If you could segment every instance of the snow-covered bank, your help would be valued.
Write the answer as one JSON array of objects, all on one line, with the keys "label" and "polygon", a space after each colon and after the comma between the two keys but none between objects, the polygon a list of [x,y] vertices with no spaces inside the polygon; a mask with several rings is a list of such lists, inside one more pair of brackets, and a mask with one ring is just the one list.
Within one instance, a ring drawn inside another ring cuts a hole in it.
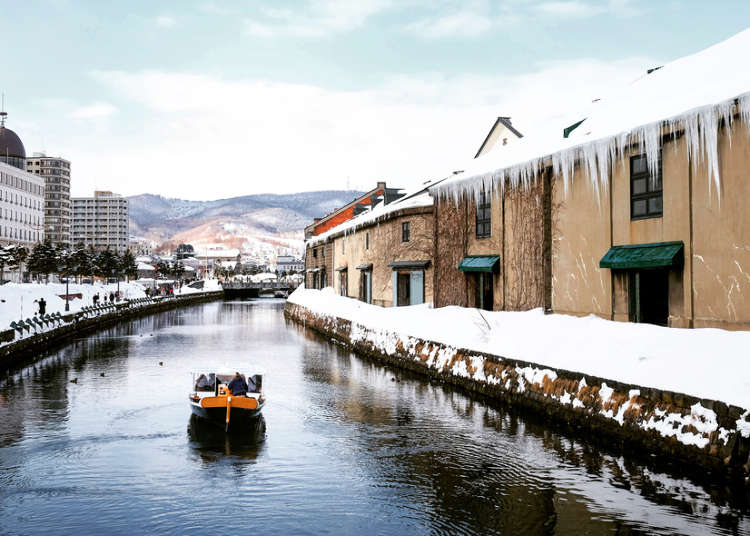
[{"label": "snow-covered bank", "polygon": [[299,288],[289,297],[289,301],[320,314],[350,320],[371,328],[411,336],[452,346],[534,363],[544,366],[573,371],[627,383],[678,392],[750,408],[750,361],[747,357],[750,346],[750,332],[736,332],[717,329],[676,329],[643,324],[615,322],[592,316],[581,318],[556,314],[546,315],[540,310],[521,312],[490,312],[458,307],[433,309],[426,305],[386,309],[336,295],[331,288],[320,291]]},{"label": "snow-covered bank", "polygon": [[[66,285],[58,283],[43,284],[35,283],[9,283],[0,286],[0,330],[7,329],[11,322],[33,317],[39,310],[38,301],[43,298],[46,303],[46,314],[65,313],[65,303]],[[71,283],[68,289],[70,313],[79,312],[82,308],[94,305],[93,297],[99,295],[99,304],[108,303],[109,295],[118,290],[118,284],[75,284]],[[195,287],[184,285],[176,291],[176,295],[188,295],[221,291],[222,287],[217,279],[194,282]],[[146,288],[142,283],[132,282],[120,282],[119,289],[123,300],[133,300],[146,297]]]},{"label": "snow-covered bank", "polygon": [[574,423],[595,433],[706,467],[732,466],[750,474],[750,420],[749,369],[743,355],[750,342],[750,333],[710,329],[688,330],[612,322],[593,317],[583,318],[544,314],[540,311],[516,312],[489,312],[457,307],[434,309],[429,305],[385,309],[336,295],[330,288],[322,291],[299,289],[290,296],[284,311],[289,317],[364,354],[538,412],[567,424]]},{"label": "snow-covered bank", "polygon": [[[6,329],[11,322],[32,317],[39,311],[38,300],[44,299],[46,303],[46,314],[65,313],[65,303],[66,285],[59,283],[42,284],[36,283],[8,283],[0,287],[0,329]],[[112,292],[117,292],[118,284],[75,284],[71,283],[68,288],[70,312],[78,312],[85,306],[93,306],[93,297],[98,294],[103,304]],[[130,300],[145,297],[145,287],[133,282],[120,282],[119,289],[123,299]]]}]

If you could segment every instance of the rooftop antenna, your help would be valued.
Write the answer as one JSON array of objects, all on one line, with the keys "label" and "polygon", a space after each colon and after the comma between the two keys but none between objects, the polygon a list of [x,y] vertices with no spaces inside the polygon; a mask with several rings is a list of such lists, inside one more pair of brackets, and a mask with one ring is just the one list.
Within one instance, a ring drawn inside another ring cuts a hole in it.
[{"label": "rooftop antenna", "polygon": [[2,94],[2,108],[0,111],[0,127],[4,128],[5,124],[5,121],[8,114],[5,112],[4,107],[4,91]]}]

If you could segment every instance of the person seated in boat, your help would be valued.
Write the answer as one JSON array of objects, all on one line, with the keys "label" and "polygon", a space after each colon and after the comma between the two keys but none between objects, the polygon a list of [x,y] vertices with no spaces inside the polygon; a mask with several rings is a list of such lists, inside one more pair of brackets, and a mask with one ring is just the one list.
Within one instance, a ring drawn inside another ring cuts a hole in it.
[{"label": "person seated in boat", "polygon": [[236,372],[234,377],[227,386],[232,395],[237,396],[246,394],[248,390],[248,386],[246,382],[239,372]]}]

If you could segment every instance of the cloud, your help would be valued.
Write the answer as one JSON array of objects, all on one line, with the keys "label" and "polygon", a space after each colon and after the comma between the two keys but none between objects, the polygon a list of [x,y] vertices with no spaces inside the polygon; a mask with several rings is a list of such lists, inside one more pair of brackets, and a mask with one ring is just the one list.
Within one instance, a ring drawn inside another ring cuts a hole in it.
[{"label": "cloud", "polygon": [[533,8],[538,14],[554,17],[568,19],[585,18],[597,16],[606,13],[622,16],[633,16],[639,12],[631,0],[615,0],[601,1],[597,3],[591,3],[578,0],[563,0],[561,1],[552,1],[536,4]]},{"label": "cloud", "polygon": [[262,7],[256,15],[245,19],[245,32],[249,35],[257,37],[271,37],[279,35],[291,35],[309,37],[322,37],[334,34],[350,32],[362,26],[368,18],[385,11],[393,6],[393,0],[309,0],[299,9],[290,9],[267,7]]},{"label": "cloud", "polygon": [[462,10],[431,18],[425,18],[406,25],[405,29],[424,38],[432,39],[453,36],[475,36],[483,34],[487,32],[493,27],[494,23],[493,19],[486,13],[479,13],[468,10]]},{"label": "cloud", "polygon": [[175,26],[177,22],[175,18],[167,15],[161,15],[155,18],[155,22],[156,26],[162,28],[171,28]]},{"label": "cloud", "polygon": [[529,72],[516,76],[449,77],[441,75],[390,78],[377,86],[358,91],[333,90],[316,86],[255,79],[227,79],[205,74],[158,71],[100,71],[92,73],[94,82],[128,108],[128,115],[110,125],[107,132],[78,129],[68,143],[77,148],[75,189],[84,194],[94,186],[86,177],[106,178],[107,184],[97,184],[127,194],[149,192],[194,199],[218,198],[261,192],[290,192],[345,187],[348,179],[354,187],[368,188],[379,178],[397,186],[412,186],[424,179],[446,175],[472,158],[497,115],[510,115],[518,129],[527,134],[538,128],[563,128],[592,98],[604,96],[612,87],[629,82],[659,60],[639,58],[610,62],[586,59],[534,66]]},{"label": "cloud", "polygon": [[118,112],[118,110],[114,105],[104,102],[96,102],[89,105],[76,108],[68,115],[74,119],[96,119],[108,117]]}]

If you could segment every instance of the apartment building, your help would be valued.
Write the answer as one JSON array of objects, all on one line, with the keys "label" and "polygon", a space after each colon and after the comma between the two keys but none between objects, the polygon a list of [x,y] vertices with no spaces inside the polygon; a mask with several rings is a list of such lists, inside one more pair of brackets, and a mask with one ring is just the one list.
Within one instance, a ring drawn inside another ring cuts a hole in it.
[{"label": "apartment building", "polygon": [[87,246],[91,245],[97,250],[110,249],[121,253],[128,249],[129,231],[129,224],[128,201],[118,194],[108,191],[95,191],[94,197],[72,198],[72,228],[71,235],[73,244],[82,243]]},{"label": "apartment building", "polygon": [[33,157],[27,159],[27,172],[43,177],[45,185],[44,230],[46,239],[55,244],[61,244],[67,246],[71,246],[71,218],[70,183],[70,161],[59,157],[49,157],[42,153],[34,153]]}]

